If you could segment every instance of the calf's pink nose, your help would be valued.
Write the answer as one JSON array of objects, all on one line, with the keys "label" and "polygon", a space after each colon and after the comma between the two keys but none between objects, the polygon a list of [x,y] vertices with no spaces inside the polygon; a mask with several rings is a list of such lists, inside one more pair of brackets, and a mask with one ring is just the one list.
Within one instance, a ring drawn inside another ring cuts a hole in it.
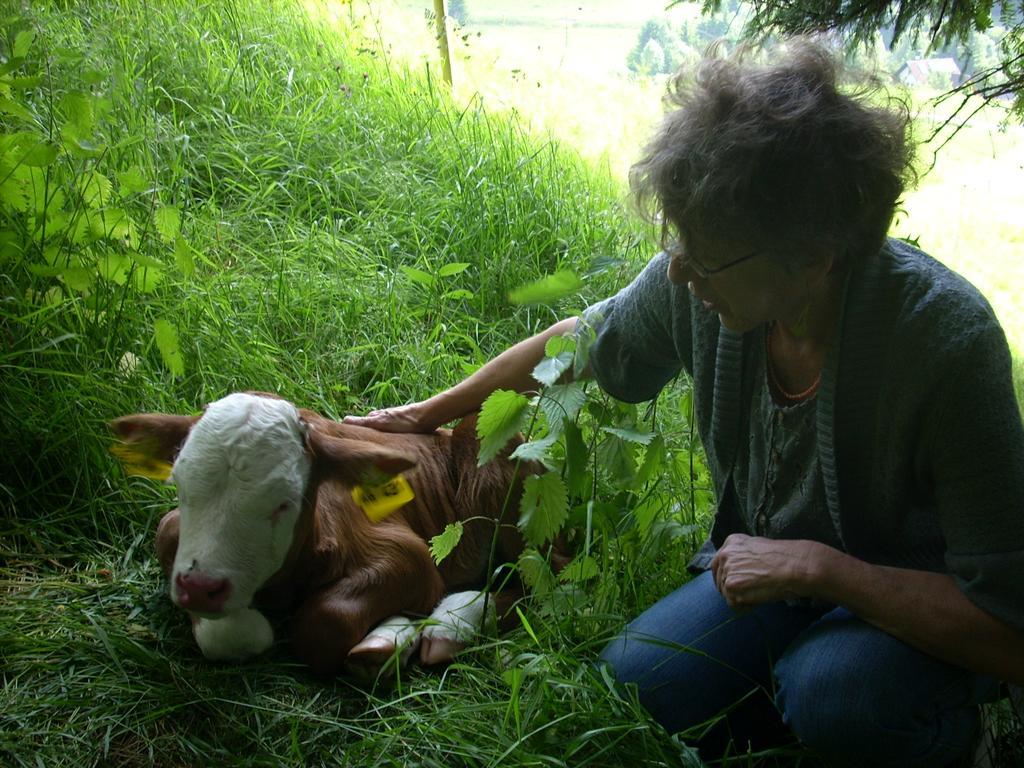
[{"label": "calf's pink nose", "polygon": [[221,611],[231,591],[230,583],[224,578],[214,578],[196,571],[188,571],[177,574],[175,582],[177,588],[177,602],[179,606],[188,610],[204,613],[217,613]]}]

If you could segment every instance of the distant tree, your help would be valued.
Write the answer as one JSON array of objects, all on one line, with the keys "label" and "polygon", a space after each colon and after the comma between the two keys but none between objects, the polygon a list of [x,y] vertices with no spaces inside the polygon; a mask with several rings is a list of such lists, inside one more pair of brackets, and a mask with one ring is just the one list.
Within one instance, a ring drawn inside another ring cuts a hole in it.
[{"label": "distant tree", "polygon": [[[949,93],[964,96],[961,108],[967,104],[967,97],[976,94],[987,100],[1012,97],[1012,113],[1024,123],[1024,0],[859,0],[855,3],[845,0],[749,0],[755,11],[747,22],[745,33],[748,37],[761,38],[774,34],[803,34],[819,32],[832,32],[841,35],[851,50],[872,45],[879,31],[890,30],[890,43],[897,44],[903,39],[923,35],[925,52],[930,55],[958,44],[970,45],[973,33],[985,33],[998,24],[1007,30],[998,43],[997,61],[986,65],[978,64],[971,68],[972,73]],[[675,4],[683,2],[701,2],[704,14],[717,11],[732,0],[679,0]]]},{"label": "distant tree", "polygon": [[665,18],[653,18],[644,23],[638,35],[637,41],[627,58],[627,66],[637,74],[650,75],[671,72],[678,68],[683,56],[681,32]]},{"label": "distant tree", "polygon": [[656,39],[650,38],[639,53],[636,65],[636,71],[640,74],[649,75],[667,71],[665,51]]},{"label": "distant tree", "polygon": [[[639,75],[649,75],[674,73],[685,63],[694,61],[700,56],[697,52],[718,35],[706,28],[703,19],[695,24],[686,22],[677,26],[665,18],[654,18],[647,21],[640,30],[636,43],[627,57],[627,67]],[[722,29],[729,29],[726,21]],[[715,20],[712,24],[722,24]]]}]

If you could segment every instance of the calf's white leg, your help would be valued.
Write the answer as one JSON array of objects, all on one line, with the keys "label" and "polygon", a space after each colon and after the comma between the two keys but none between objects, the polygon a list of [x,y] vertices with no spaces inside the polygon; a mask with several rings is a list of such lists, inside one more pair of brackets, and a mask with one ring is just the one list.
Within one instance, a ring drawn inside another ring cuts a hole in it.
[{"label": "calf's white leg", "polygon": [[485,592],[472,590],[450,594],[444,597],[431,614],[430,621],[423,631],[420,647],[420,659],[425,664],[449,663],[483,627],[495,625],[496,613],[493,596],[488,596]]},{"label": "calf's white leg", "polygon": [[400,615],[395,615],[384,620],[367,634],[349,653],[350,661],[354,657],[368,657],[388,659],[399,649],[401,653],[400,662],[404,664],[415,649],[419,641],[419,636],[411,619]]},{"label": "calf's white leg", "polygon": [[273,644],[273,630],[268,620],[259,612],[253,609],[247,608],[216,619],[196,618],[193,625],[193,632],[198,645],[206,658],[214,660],[242,660],[261,654]]},{"label": "calf's white leg", "polygon": [[405,616],[395,615],[384,620],[373,629],[357,644],[350,651],[346,660],[346,670],[355,677],[367,681],[375,679],[398,652],[398,665],[403,668],[419,644],[420,636],[412,620]]}]

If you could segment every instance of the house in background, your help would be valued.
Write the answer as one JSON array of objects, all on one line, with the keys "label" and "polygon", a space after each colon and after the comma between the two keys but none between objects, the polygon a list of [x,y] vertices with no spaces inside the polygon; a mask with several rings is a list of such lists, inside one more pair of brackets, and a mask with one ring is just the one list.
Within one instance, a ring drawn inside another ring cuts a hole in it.
[{"label": "house in background", "polygon": [[915,86],[927,84],[947,86],[955,86],[960,83],[962,72],[954,59],[947,57],[907,61],[896,73],[896,78],[902,83],[909,86]]}]

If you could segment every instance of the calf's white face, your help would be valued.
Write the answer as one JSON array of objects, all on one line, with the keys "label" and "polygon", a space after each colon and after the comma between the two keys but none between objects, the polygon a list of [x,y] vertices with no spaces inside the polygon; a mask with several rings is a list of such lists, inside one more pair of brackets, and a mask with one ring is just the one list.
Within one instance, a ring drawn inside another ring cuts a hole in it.
[{"label": "calf's white face", "polygon": [[245,394],[233,394],[211,404],[190,432],[173,466],[171,480],[177,485],[180,513],[179,539],[170,586],[172,601],[189,610],[213,618],[249,607],[256,591],[282,566],[293,539],[311,469],[311,458],[305,447],[305,427],[296,408],[286,401]]}]

